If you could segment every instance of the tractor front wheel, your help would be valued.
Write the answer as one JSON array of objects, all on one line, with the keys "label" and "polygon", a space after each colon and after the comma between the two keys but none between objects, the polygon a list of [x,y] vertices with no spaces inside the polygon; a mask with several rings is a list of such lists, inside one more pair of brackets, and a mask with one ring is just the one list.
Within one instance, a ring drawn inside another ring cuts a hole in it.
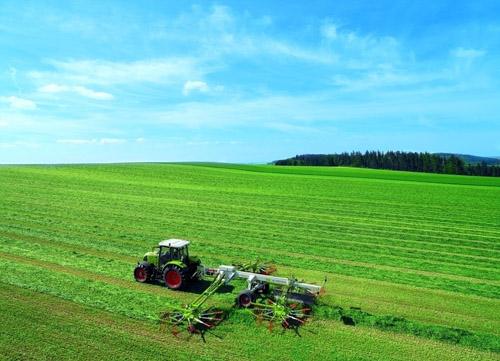
[{"label": "tractor front wheel", "polygon": [[134,277],[137,282],[144,283],[150,281],[151,277],[151,273],[150,268],[143,264],[139,264],[134,270]]},{"label": "tractor front wheel", "polygon": [[175,290],[181,288],[184,284],[186,280],[185,273],[179,266],[175,265],[171,265],[166,267],[163,274],[163,278],[166,286],[171,289]]}]

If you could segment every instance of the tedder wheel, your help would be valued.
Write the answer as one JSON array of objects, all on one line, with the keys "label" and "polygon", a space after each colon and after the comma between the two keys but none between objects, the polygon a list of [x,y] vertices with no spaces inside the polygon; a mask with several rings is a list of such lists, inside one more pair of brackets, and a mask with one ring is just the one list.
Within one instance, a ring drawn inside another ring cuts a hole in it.
[{"label": "tedder wheel", "polygon": [[178,289],[182,287],[185,282],[185,273],[179,266],[175,265],[166,266],[163,276],[164,281],[166,286],[171,289]]},{"label": "tedder wheel", "polygon": [[247,290],[243,291],[237,296],[236,301],[237,305],[242,308],[246,308],[250,307],[255,300],[255,296],[251,291]]},{"label": "tedder wheel", "polygon": [[134,276],[136,281],[142,283],[148,282],[150,280],[151,274],[150,270],[147,266],[143,264],[139,264],[134,270]]}]

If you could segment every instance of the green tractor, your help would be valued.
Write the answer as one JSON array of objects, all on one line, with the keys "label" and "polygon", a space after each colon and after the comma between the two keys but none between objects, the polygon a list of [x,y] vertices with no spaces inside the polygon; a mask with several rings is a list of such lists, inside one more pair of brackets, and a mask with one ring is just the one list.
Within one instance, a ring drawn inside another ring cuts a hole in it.
[{"label": "green tractor", "polygon": [[177,239],[170,239],[159,242],[158,246],[153,247],[152,251],[145,254],[143,260],[137,264],[134,270],[134,276],[137,282],[143,283],[158,280],[163,280],[166,286],[171,289],[179,289],[185,286],[190,280],[200,278],[202,270],[201,262],[198,257],[189,256],[188,249],[189,241]]}]

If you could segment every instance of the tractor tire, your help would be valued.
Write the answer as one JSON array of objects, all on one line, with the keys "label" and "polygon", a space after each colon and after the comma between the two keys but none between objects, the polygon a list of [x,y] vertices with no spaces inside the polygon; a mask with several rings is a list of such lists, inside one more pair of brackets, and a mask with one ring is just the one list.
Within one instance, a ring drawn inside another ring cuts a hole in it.
[{"label": "tractor tire", "polygon": [[152,268],[149,263],[144,262],[136,266],[134,270],[134,277],[137,282],[141,283],[145,283],[150,282],[152,278],[153,272]]},{"label": "tractor tire", "polygon": [[187,279],[186,270],[176,265],[170,265],[165,268],[163,275],[163,279],[166,286],[170,289],[176,290],[181,288],[187,283]]},{"label": "tractor tire", "polygon": [[252,292],[248,290],[244,290],[237,296],[236,301],[237,306],[241,308],[247,308],[251,307],[253,302],[255,302],[256,298],[256,295]]}]

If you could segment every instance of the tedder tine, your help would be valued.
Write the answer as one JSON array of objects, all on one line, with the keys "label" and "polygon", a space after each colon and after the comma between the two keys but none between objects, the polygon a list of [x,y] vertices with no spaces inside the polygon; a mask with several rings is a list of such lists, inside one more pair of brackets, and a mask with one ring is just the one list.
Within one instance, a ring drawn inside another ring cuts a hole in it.
[{"label": "tedder tine", "polygon": [[171,329],[171,331],[174,336],[175,337],[177,338],[179,334],[180,333],[182,332],[178,329],[177,325],[173,325]]},{"label": "tedder tine", "polygon": [[207,332],[216,337],[222,340],[223,338],[223,337],[217,334],[211,330],[210,329],[205,331],[207,331]]},{"label": "tedder tine", "polygon": [[256,316],[257,322],[258,323],[256,324],[261,325],[263,321],[263,317],[261,313],[260,313]]}]

